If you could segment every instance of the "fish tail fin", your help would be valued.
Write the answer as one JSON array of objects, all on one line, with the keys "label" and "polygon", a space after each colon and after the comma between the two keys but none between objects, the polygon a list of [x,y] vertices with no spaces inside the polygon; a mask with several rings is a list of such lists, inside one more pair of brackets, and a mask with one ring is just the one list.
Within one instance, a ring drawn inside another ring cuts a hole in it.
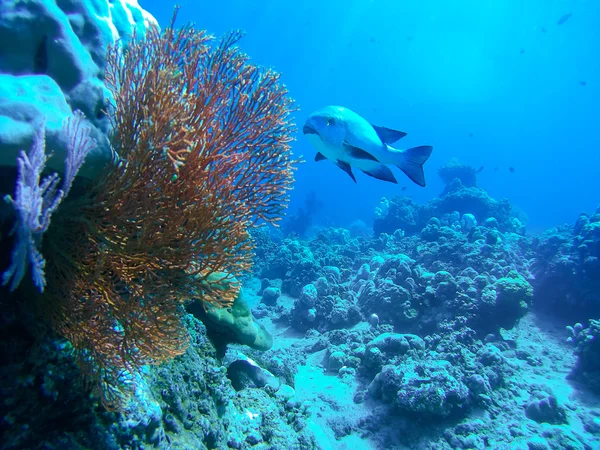
[{"label": "fish tail fin", "polygon": [[419,146],[400,151],[396,150],[397,154],[402,155],[402,161],[395,165],[399,168],[414,182],[420,186],[424,187],[426,184],[423,168],[424,163],[427,161],[431,154],[433,149],[431,146]]}]

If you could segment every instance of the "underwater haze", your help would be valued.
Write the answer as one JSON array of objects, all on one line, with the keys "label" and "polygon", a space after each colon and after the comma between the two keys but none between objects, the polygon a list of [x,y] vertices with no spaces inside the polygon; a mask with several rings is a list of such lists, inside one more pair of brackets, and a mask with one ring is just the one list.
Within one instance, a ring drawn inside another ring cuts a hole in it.
[{"label": "underwater haze", "polygon": [[[314,150],[301,135],[293,149],[308,161],[299,169],[291,208],[301,207],[308,192],[315,191],[324,206],[314,222],[330,225],[347,225],[356,219],[371,222],[374,206],[382,196],[409,195],[421,203],[438,195],[444,189],[436,170],[451,158],[483,170],[479,175],[479,184],[495,198],[507,198],[526,213],[530,231],[573,221],[573,216],[596,207],[600,190],[600,130],[597,115],[600,92],[600,60],[596,56],[600,33],[597,27],[600,5],[594,1],[540,0],[491,2],[427,0],[418,2],[394,1],[242,1],[226,0],[219,2],[184,1],[180,21],[190,20],[218,35],[238,27],[248,33],[240,45],[257,63],[278,69],[301,110],[295,115],[300,126],[312,111],[331,104],[349,107],[373,123],[407,132],[401,147],[429,144],[435,148],[424,168],[428,185],[423,190],[399,174],[397,187],[359,173],[356,184],[330,162],[314,164]],[[142,1],[142,5],[153,11],[160,23],[168,23],[173,10],[168,2]],[[570,13],[568,20],[558,26],[560,18]]]},{"label": "underwater haze", "polygon": [[154,0],[0,0],[0,450],[566,450],[600,450],[600,131],[598,113],[600,94],[600,3],[596,0],[251,1],[247,0],[185,1],[180,5]]}]

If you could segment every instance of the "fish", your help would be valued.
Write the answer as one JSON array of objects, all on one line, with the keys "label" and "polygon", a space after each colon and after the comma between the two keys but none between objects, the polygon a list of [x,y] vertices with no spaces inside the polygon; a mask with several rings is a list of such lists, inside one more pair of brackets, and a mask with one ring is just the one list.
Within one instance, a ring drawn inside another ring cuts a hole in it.
[{"label": "fish", "polygon": [[545,27],[542,27],[541,30],[542,33],[547,33],[547,31]]},{"label": "fish", "polygon": [[572,15],[572,13],[567,13],[560,17],[561,18],[557,21],[557,25],[561,25],[568,21],[569,19]]},{"label": "fish", "polygon": [[346,107],[330,105],[311,113],[303,126],[303,133],[307,139],[316,149],[315,162],[329,159],[350,176],[355,183],[357,182],[352,170],[353,166],[366,174],[379,180],[397,183],[395,176],[386,165],[390,164],[398,167],[417,185],[424,187],[426,183],[423,166],[430,156],[433,150],[432,146],[425,145],[401,150],[390,146],[405,136],[405,132],[371,124],[363,117]]},{"label": "fish", "polygon": [[587,82],[585,81],[580,81],[579,85],[580,84],[582,86],[586,86],[587,84]]},{"label": "fish", "polygon": [[510,168],[509,166],[509,170],[512,174],[513,173],[515,172],[515,168],[511,166]]},{"label": "fish", "polygon": [[484,170],[485,166],[480,166],[476,172],[476,173],[480,173]]},{"label": "fish", "polygon": [[401,191],[406,191],[407,187],[408,186],[402,186],[401,189]]}]

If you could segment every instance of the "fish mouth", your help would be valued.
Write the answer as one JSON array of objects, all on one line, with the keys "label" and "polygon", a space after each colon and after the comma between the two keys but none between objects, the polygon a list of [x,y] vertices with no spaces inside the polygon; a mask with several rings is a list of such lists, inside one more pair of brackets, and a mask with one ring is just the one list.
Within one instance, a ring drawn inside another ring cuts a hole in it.
[{"label": "fish mouth", "polygon": [[315,129],[308,125],[304,125],[303,130],[303,134],[314,134],[318,136],[319,134]]}]

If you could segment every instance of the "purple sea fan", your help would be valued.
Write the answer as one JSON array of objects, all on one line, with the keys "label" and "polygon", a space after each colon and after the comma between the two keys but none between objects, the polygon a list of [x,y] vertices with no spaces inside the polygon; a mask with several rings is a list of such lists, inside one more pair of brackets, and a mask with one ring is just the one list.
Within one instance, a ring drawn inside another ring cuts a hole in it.
[{"label": "purple sea fan", "polygon": [[97,146],[96,141],[89,136],[90,128],[83,125],[84,114],[75,110],[74,115],[65,120],[64,129],[68,142],[64,183],[58,190],[59,177],[55,172],[41,180],[41,176],[48,158],[45,151],[45,121],[34,138],[33,145],[29,152],[22,151],[17,159],[17,168],[18,172],[14,197],[8,195],[4,198],[16,209],[17,219],[12,233],[16,232],[15,245],[11,258],[11,265],[2,275],[2,285],[10,284],[10,290],[14,291],[19,285],[27,271],[27,262],[31,264],[33,282],[40,292],[44,291],[46,283],[44,271],[45,261],[39,250],[43,233],[49,228],[50,217],[70,190],[73,181],[87,154]]}]

